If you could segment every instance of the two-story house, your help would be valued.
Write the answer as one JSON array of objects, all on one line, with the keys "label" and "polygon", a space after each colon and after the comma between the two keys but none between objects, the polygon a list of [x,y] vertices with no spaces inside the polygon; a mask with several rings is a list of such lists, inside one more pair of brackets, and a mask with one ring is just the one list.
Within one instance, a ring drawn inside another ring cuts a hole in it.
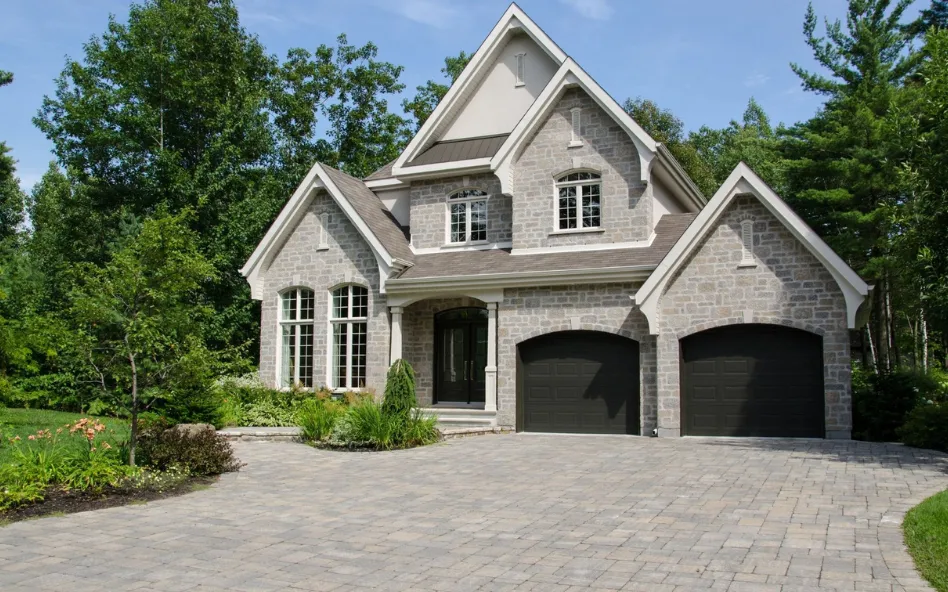
[{"label": "two-story house", "polygon": [[419,401],[448,421],[513,427],[523,431],[679,435],[796,436],[849,438],[851,425],[849,332],[870,289],[749,167],[740,164],[712,198],[704,197],[665,147],[655,141],[576,63],[516,5],[510,6],[426,123],[396,160],[362,180],[317,163],[303,180],[242,270],[262,307],[260,374],[269,385],[382,390],[390,362],[404,357],[416,370]]}]

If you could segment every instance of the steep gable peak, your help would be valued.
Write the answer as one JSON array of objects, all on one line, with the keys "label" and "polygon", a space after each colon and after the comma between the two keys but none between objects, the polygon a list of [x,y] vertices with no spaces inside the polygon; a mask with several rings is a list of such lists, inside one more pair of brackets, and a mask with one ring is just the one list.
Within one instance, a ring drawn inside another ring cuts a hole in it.
[{"label": "steep gable peak", "polygon": [[[542,80],[547,70],[550,77],[567,58],[567,54],[514,2],[508,8],[472,57],[467,66],[431,115],[393,165],[393,173],[399,177],[404,167],[439,140],[456,139],[491,134],[483,133],[471,134],[471,127],[462,114],[468,106],[475,112],[489,107],[479,104],[486,101],[490,88],[485,88],[483,93],[476,92],[507,68],[516,76],[516,64],[498,63],[504,57],[516,57],[503,55],[506,49],[514,50],[515,44],[524,46],[516,53],[528,53],[527,58],[532,77],[524,80],[520,101],[532,103],[534,94],[539,94],[549,78]],[[511,129],[521,114],[512,113],[522,106],[516,104],[509,118]],[[510,131],[499,128],[508,126],[505,118],[499,118],[497,133],[506,133]],[[485,99],[479,100],[478,94],[485,95]],[[524,112],[529,105],[521,107]]]}]

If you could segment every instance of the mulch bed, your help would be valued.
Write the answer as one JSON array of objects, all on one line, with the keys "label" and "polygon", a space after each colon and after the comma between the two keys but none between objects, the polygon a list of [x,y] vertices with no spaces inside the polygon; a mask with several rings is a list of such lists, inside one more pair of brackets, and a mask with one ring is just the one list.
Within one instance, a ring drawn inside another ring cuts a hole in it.
[{"label": "mulch bed", "polygon": [[173,488],[164,491],[116,489],[108,488],[98,493],[87,491],[73,491],[52,487],[45,492],[45,500],[36,503],[23,505],[0,513],[0,525],[55,514],[68,514],[145,502],[177,496],[192,492],[196,487],[210,485],[218,480],[217,476],[211,477],[194,477]]}]

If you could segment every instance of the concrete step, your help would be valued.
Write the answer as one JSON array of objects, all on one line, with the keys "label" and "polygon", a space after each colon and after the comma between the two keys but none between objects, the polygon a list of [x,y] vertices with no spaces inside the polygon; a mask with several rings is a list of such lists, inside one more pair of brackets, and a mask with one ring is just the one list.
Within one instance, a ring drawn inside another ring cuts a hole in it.
[{"label": "concrete step", "polygon": [[430,407],[423,410],[427,413],[430,413],[438,418],[438,428],[445,429],[492,427],[496,425],[496,412],[473,408]]}]

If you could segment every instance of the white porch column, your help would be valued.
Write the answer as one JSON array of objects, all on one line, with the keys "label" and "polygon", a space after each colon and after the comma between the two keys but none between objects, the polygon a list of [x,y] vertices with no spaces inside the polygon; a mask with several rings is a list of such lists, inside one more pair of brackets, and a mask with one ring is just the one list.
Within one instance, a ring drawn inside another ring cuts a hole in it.
[{"label": "white porch column", "polygon": [[391,318],[391,333],[390,356],[390,366],[397,360],[402,358],[403,341],[402,328],[402,323],[403,307],[397,306],[390,306]]},{"label": "white porch column", "polygon": [[488,318],[487,355],[487,364],[485,370],[486,389],[485,398],[485,411],[497,411],[497,405],[497,302],[487,302]]}]

